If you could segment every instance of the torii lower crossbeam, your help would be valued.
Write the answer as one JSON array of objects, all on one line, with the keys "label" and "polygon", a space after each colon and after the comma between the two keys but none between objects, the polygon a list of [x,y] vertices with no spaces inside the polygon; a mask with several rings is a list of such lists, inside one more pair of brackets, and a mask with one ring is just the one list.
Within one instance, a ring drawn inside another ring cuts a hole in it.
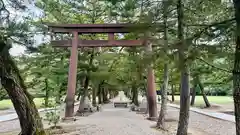
[{"label": "torii lower crossbeam", "polygon": [[[81,47],[114,47],[118,46],[127,47],[137,46],[141,46],[145,43],[144,42],[143,40],[80,40],[78,41],[78,45],[79,49]],[[71,47],[72,45],[72,40],[59,40],[61,41],[57,40],[59,41],[51,41],[51,45],[54,47]]]}]

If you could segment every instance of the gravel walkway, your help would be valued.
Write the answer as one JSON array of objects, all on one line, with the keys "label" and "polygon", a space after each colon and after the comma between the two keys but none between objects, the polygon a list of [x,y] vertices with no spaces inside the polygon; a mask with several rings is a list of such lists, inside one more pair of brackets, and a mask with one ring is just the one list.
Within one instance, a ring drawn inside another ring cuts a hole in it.
[{"label": "gravel walkway", "polygon": [[[113,108],[113,104],[107,104],[109,105],[104,105],[103,109],[104,108],[102,112],[98,112],[93,114],[88,117],[85,117],[81,118],[74,123],[75,129],[70,132],[60,135],[114,135],[175,135],[173,134],[164,134],[160,131],[157,131],[157,130],[150,127],[152,122],[145,120],[143,116],[142,115],[138,115],[134,112],[130,112],[128,108]],[[71,125],[73,125],[73,123],[68,123],[70,124],[65,123],[67,124],[63,124],[63,127],[67,127]]]},{"label": "gravel walkway", "polygon": [[[230,122],[217,119],[213,118],[203,115],[194,112],[190,112],[189,129],[199,130],[203,132],[207,133],[207,135],[235,135],[235,123]],[[168,107],[168,113],[167,117],[173,119],[178,120],[179,114],[179,110],[175,108],[171,107]]]},{"label": "gravel walkway", "polygon": [[[18,119],[14,120],[4,122],[0,122],[0,134],[5,132],[9,132],[16,131],[20,132],[20,124]],[[44,113],[42,112],[39,113],[41,114],[39,115],[44,116]],[[43,124],[48,124],[46,122]]]},{"label": "gravel walkway", "polygon": [[18,120],[12,120],[14,121],[1,122],[0,125],[0,134],[6,132],[10,132],[16,130],[20,130],[20,125]]},{"label": "gravel walkway", "polygon": [[[168,109],[167,119],[173,122],[168,122],[167,126],[171,129],[171,132],[158,131],[152,128],[156,123],[144,119],[143,115],[137,114],[134,112],[129,112],[129,109],[112,108],[112,105],[105,105],[103,111],[94,114],[89,116],[90,117],[81,118],[74,123],[74,129],[72,129],[70,133],[60,134],[63,135],[79,135],[77,134],[86,135],[176,135],[177,124],[176,120],[178,119],[179,113],[178,109],[170,107]],[[235,128],[234,123],[224,121],[208,117],[194,112],[190,112],[190,121],[189,132],[193,135],[235,135]],[[73,125],[73,123],[68,124],[62,125],[67,127]]]},{"label": "gravel walkway", "polygon": [[[66,133],[61,135],[80,135],[78,134],[85,135],[175,135],[177,127],[176,123],[170,126],[173,126],[169,129],[173,129],[175,130],[167,133],[150,128],[152,126],[156,123],[144,119],[143,115],[137,114],[134,112],[129,112],[129,109],[119,108],[113,108],[113,104],[108,104],[103,106],[103,112],[98,112],[93,114],[88,117],[79,117],[77,121],[73,123],[74,122],[68,123],[62,123],[61,125],[64,127],[70,127],[75,129],[71,129],[70,133]],[[201,134],[192,134],[195,135],[235,135],[235,125],[234,123],[216,119],[193,112],[190,112],[190,120],[189,131],[201,131]],[[19,130],[19,125],[18,120],[12,120],[14,121],[2,122],[0,125],[0,132],[7,132],[15,130]],[[169,119],[173,119],[177,120],[179,115],[179,110],[175,108],[168,107],[168,111],[167,118]]]},{"label": "gravel walkway", "polygon": [[235,127],[235,123],[230,122],[217,119],[211,118],[207,116],[203,115],[193,112],[191,112],[190,115],[190,128],[193,128],[200,129],[208,133],[215,135],[234,135],[236,134]]}]

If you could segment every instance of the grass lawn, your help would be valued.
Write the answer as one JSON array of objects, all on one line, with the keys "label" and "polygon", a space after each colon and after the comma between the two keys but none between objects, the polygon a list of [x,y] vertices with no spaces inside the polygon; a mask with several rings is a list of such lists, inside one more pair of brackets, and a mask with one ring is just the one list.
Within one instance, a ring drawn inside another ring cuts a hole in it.
[{"label": "grass lawn", "polygon": [[[10,99],[5,99],[7,100],[1,100],[0,103],[0,110],[4,110],[8,109],[13,108],[13,107],[12,103]],[[35,102],[37,108],[41,108],[44,102],[44,98],[34,98],[34,102]]]},{"label": "grass lawn", "polygon": [[[214,104],[218,104],[220,105],[223,104],[221,105],[225,104],[229,104],[233,103],[233,98],[229,96],[207,96],[208,99],[211,105],[211,103]],[[195,106],[201,106],[205,105],[204,101],[202,96],[196,96],[195,99]],[[179,103],[180,99],[180,96],[175,96],[175,103]],[[167,97],[170,99],[171,99],[171,96]]]}]

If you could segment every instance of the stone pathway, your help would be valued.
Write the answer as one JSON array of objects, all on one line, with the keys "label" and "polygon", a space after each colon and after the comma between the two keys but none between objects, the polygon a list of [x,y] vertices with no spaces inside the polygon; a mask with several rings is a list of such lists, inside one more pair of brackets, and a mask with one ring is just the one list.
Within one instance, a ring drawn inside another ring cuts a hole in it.
[{"label": "stone pathway", "polygon": [[[61,123],[60,125],[67,129],[71,128],[70,132],[60,135],[79,135],[77,134],[86,135],[176,135],[177,123],[176,121],[170,126],[171,132],[158,131],[150,127],[156,124],[156,122],[152,122],[144,119],[143,115],[132,112],[129,111],[129,108],[114,108],[112,102],[111,104],[107,104],[103,106],[103,112],[97,112],[87,117],[78,117],[78,121],[67,123]],[[192,111],[190,112],[189,131],[195,134],[192,135],[235,135],[235,124],[232,122],[224,121],[219,119],[215,119]],[[12,120],[14,121],[1,122],[0,127],[0,132],[6,132],[15,130],[19,130],[19,125],[18,120]],[[179,109],[172,107],[168,106],[167,118],[170,119],[178,120],[179,114]]]},{"label": "stone pathway", "polygon": [[15,109],[13,108],[5,110],[0,110],[0,116],[10,114],[15,113]]},{"label": "stone pathway", "polygon": [[[20,131],[20,126],[19,121],[17,117],[16,113],[11,113],[13,114],[9,114],[2,116],[0,116],[0,134],[7,132],[16,131]],[[38,110],[41,117],[43,118],[45,117],[45,113],[52,110],[52,108],[46,108],[48,109],[44,108],[46,109],[40,109]],[[44,127],[49,127],[48,123],[47,121],[43,121]],[[75,110],[79,109],[78,108],[79,102],[75,103]],[[62,117],[64,115],[64,111],[62,111],[61,114]],[[59,107],[62,108],[62,107],[63,106]],[[10,116],[12,115],[13,117]]]},{"label": "stone pathway", "polygon": [[104,108],[102,112],[98,112],[93,114],[88,117],[81,117],[80,119],[73,123],[69,123],[63,124],[63,127],[67,127],[74,124],[75,129],[70,132],[60,135],[75,135],[79,134],[84,135],[165,135],[160,132],[150,127],[151,126],[151,122],[144,119],[142,115],[138,115],[134,112],[129,112],[129,108],[113,108],[113,104],[108,104],[103,106],[103,108]]},{"label": "stone pathway", "polygon": [[[175,120],[172,124],[167,126],[172,130],[168,132],[159,131],[150,127],[156,125],[156,122],[149,121],[144,118],[142,114],[137,114],[134,112],[129,112],[129,109],[121,108],[113,108],[113,104],[103,105],[103,109],[104,108],[102,112],[98,112],[88,117],[83,117],[79,118],[76,122],[72,123],[66,123],[61,126],[66,127],[70,127],[74,125],[73,129],[69,132],[61,135],[75,135],[79,134],[84,135],[174,135],[176,134],[178,115],[179,117],[179,110],[176,108],[168,107],[167,115],[167,119],[171,119]],[[189,131],[193,135],[235,135],[235,128],[234,123],[212,118],[195,112],[190,112]]]},{"label": "stone pathway", "polygon": [[[200,109],[195,107],[190,107],[190,111],[198,113],[204,115],[215,118],[216,119],[224,120],[227,121],[235,123],[235,116],[233,115],[231,115],[223,113],[217,112],[213,112],[205,110]],[[167,104],[171,107],[172,107],[180,109],[180,106],[175,104]]]},{"label": "stone pathway", "polygon": [[[218,119],[217,119],[204,115],[191,111],[190,110],[189,123],[189,128],[192,129],[201,131],[207,133],[204,135],[235,135],[235,123]],[[168,112],[167,117],[173,119],[178,120],[179,114],[179,109],[168,106]]]},{"label": "stone pathway", "polygon": [[[4,115],[0,115],[0,122],[4,122],[18,119],[18,117],[15,111],[16,110],[11,110],[13,111],[7,111],[9,112]],[[42,109],[38,109],[38,110],[39,113],[43,112],[43,114],[47,112],[49,112],[55,109],[53,108],[40,108]],[[65,108],[64,105],[60,105],[62,106],[58,106],[59,109]],[[78,106],[79,104],[79,102],[77,102],[76,101],[75,106]]]}]

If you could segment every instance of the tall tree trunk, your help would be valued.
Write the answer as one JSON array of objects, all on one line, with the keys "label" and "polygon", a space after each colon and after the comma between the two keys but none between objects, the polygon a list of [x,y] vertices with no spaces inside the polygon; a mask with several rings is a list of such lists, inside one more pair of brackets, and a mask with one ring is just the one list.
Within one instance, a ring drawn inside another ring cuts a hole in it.
[{"label": "tall tree trunk", "polygon": [[105,87],[102,87],[101,90],[102,94],[101,92],[102,96],[103,102],[104,104],[106,101],[105,91]]},{"label": "tall tree trunk", "polygon": [[133,97],[132,96],[130,91],[128,89],[125,93],[125,95],[129,98]]},{"label": "tall tree trunk", "polygon": [[196,80],[197,78],[197,83],[199,86],[204,100],[206,107],[210,107],[211,106],[209,100],[208,100],[206,95],[204,91],[204,87],[200,80],[199,76],[197,74]]},{"label": "tall tree trunk", "polygon": [[118,96],[119,92],[117,91],[114,92],[114,97]]},{"label": "tall tree trunk", "polygon": [[138,90],[136,86],[136,83],[135,83],[133,84],[132,85],[132,102],[134,105],[139,106],[138,97]]},{"label": "tall tree trunk", "polygon": [[56,104],[59,104],[57,105],[61,104],[61,88],[60,79],[58,75],[57,80],[57,85],[58,85],[57,89],[55,89],[57,92],[53,94],[56,96]]},{"label": "tall tree trunk", "polygon": [[188,66],[185,66],[181,74],[181,82],[180,91],[181,89],[180,96],[180,108],[179,121],[178,126],[177,135],[187,135],[188,128],[189,116],[189,107],[190,97],[189,76],[190,72]]},{"label": "tall tree trunk", "polygon": [[[134,90],[134,86],[132,84],[132,87],[130,91],[132,94],[132,96],[130,96],[131,102],[132,103],[134,103],[134,97],[135,99]],[[128,97],[128,96],[127,95],[127,97]]]},{"label": "tall tree trunk", "polygon": [[196,91],[196,90],[198,82],[197,83],[196,75],[194,75],[193,78],[193,87],[191,93],[192,93],[191,96],[191,102],[190,103],[192,107],[195,103]]},{"label": "tall tree trunk", "polygon": [[177,3],[178,24],[178,38],[180,41],[181,42],[178,49],[179,55],[179,59],[181,74],[180,96],[180,109],[179,120],[178,124],[177,135],[187,135],[189,119],[189,115],[190,97],[190,89],[189,80],[190,72],[189,67],[187,61],[186,50],[187,52],[187,47],[184,41],[184,29],[183,25],[184,15],[183,8],[183,4],[181,0],[178,0]]},{"label": "tall tree trunk", "polygon": [[146,99],[147,104],[146,102],[147,106],[145,113],[146,115],[149,111],[148,100],[148,95],[146,83],[144,83],[144,88],[145,92],[144,90],[145,93],[144,94],[146,98]]},{"label": "tall tree trunk", "polygon": [[[148,107],[149,116],[148,119],[151,120],[156,120],[158,115],[157,112],[157,105],[156,94],[155,77],[153,66],[153,62],[151,61],[147,68],[147,91],[148,95],[147,93]],[[146,49],[147,55],[151,56],[152,54],[152,47],[151,43],[146,42]],[[147,35],[148,38],[149,35]],[[150,33],[146,33],[148,34]]]},{"label": "tall tree trunk", "polygon": [[105,95],[106,93],[106,97],[109,103],[109,88],[107,86],[106,91]]},{"label": "tall tree trunk", "polygon": [[175,92],[175,87],[177,86],[174,87],[173,81],[171,85],[172,85],[172,89],[171,87],[172,91],[171,95],[172,97],[172,102],[176,101],[175,100],[175,96],[174,98]]},{"label": "tall tree trunk", "polygon": [[[79,101],[82,93],[85,81],[84,79],[80,79],[80,86],[77,98],[77,101]],[[85,77],[85,79],[86,79],[86,78]]]},{"label": "tall tree trunk", "polygon": [[79,101],[81,96],[81,87],[79,93],[78,91],[77,101]]},{"label": "tall tree trunk", "polygon": [[157,123],[157,127],[164,129],[166,129],[165,120],[167,108],[167,94],[168,82],[169,78],[168,73],[168,65],[166,62],[164,65],[164,82],[162,91],[161,96],[161,108],[159,116]]},{"label": "tall tree trunk", "polygon": [[50,107],[48,106],[49,104],[49,89],[48,84],[48,80],[46,77],[45,82],[45,96],[44,100],[45,100],[44,106],[46,107]]},{"label": "tall tree trunk", "polygon": [[114,94],[112,90],[109,91],[109,95],[110,97],[108,98],[113,99],[114,98]]},{"label": "tall tree trunk", "polygon": [[[87,73],[84,84],[84,89],[82,97],[81,96],[78,112],[80,113],[84,111],[84,107],[86,103],[85,100],[86,96],[88,96],[88,90],[90,78],[90,71],[91,73],[90,68],[88,68],[87,71]],[[89,65],[91,67],[92,67],[94,56],[94,50],[93,48],[90,56]]]},{"label": "tall tree trunk", "polygon": [[60,93],[61,95],[65,95],[66,93],[67,86],[67,82],[62,82],[60,88]]},{"label": "tall tree trunk", "polygon": [[108,88],[104,87],[103,86],[102,91],[103,103],[109,103],[109,100],[107,96],[108,91],[107,93],[107,89]]},{"label": "tall tree trunk", "polygon": [[88,92],[88,96],[87,94],[89,100],[91,101],[91,93]]},{"label": "tall tree trunk", "polygon": [[[167,105],[168,95],[167,93],[168,91],[169,72],[168,65],[167,61],[164,65],[164,70],[163,81],[164,79],[163,87],[161,91],[161,107],[159,117],[157,123],[157,127],[165,130],[166,128],[165,121],[167,109]],[[168,13],[167,15],[168,9],[168,0],[164,0],[163,3],[163,13],[164,29],[164,45],[167,46],[168,46],[168,29],[167,22],[168,16],[167,18]],[[165,53],[168,53],[168,50],[166,50]]]},{"label": "tall tree trunk", "polygon": [[237,26],[236,35],[236,45],[235,56],[233,72],[233,94],[234,102],[235,112],[236,130],[236,135],[240,135],[240,1],[238,0],[234,0],[235,15],[236,19]]},{"label": "tall tree trunk", "polygon": [[[62,86],[64,83],[60,81],[60,77],[58,75],[57,78],[57,87],[58,85],[56,94],[54,92],[54,95],[56,95],[56,103],[58,105],[62,104],[61,103],[61,98],[63,94],[62,91],[62,87],[64,86]],[[64,56],[61,56],[61,66],[64,66]],[[63,90],[66,91],[66,89]]]},{"label": "tall tree trunk", "polygon": [[99,84],[98,87],[98,93],[97,91],[98,99],[98,104],[102,104],[102,100],[103,102],[102,97],[102,93],[101,95],[102,91],[101,93],[102,89],[101,90],[102,85],[101,87],[102,84]]},{"label": "tall tree trunk", "polygon": [[190,104],[192,107],[195,103],[196,91],[196,85],[194,85],[191,91],[191,100]]},{"label": "tall tree trunk", "polygon": [[92,104],[95,108],[97,104],[96,100],[96,96],[97,92],[96,88],[93,88],[92,91]]},{"label": "tall tree trunk", "polygon": [[9,49],[5,43],[3,42],[5,41],[0,41],[0,77],[2,86],[4,87],[8,94],[12,102],[18,116],[20,123],[21,128],[21,132],[20,135],[44,135],[46,134],[44,130],[42,122],[37,109],[30,94],[27,91],[26,87],[17,67],[14,62],[9,53]]},{"label": "tall tree trunk", "polygon": [[171,69],[171,77],[170,75],[171,79],[170,77],[171,81],[171,94],[172,102],[176,101],[175,100],[175,96],[174,98],[175,94],[175,91],[176,85],[174,85],[173,78],[173,71]]},{"label": "tall tree trunk", "polygon": [[79,107],[77,112],[81,113],[84,112],[84,107],[86,103],[85,100],[86,102],[85,98],[87,97],[88,93],[89,80],[89,76],[87,74],[84,85],[83,94],[81,97]]}]

